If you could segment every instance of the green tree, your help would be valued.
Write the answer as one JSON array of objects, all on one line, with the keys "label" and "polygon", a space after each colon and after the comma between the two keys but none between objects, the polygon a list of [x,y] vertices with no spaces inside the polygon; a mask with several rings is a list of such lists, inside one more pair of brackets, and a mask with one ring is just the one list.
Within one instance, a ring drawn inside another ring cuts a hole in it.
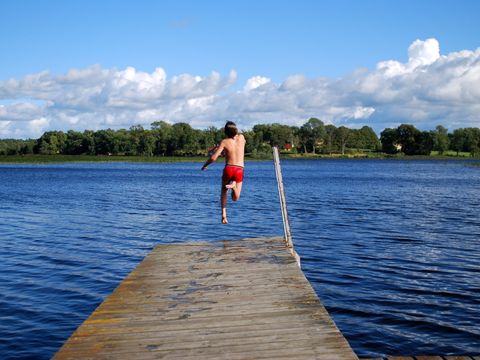
[{"label": "green tree", "polygon": [[145,131],[145,129],[140,125],[134,125],[129,128],[130,142],[129,150],[128,155],[141,155],[142,153],[141,138],[142,138]]},{"label": "green tree", "polygon": [[269,124],[256,124],[258,125],[254,125],[253,130],[256,135],[258,143],[260,144],[267,143],[271,145],[272,140],[272,136],[271,125]]},{"label": "green tree", "polygon": [[454,131],[451,138],[450,144],[450,148],[455,151],[457,152],[457,157],[459,154],[459,152],[465,151],[466,145],[465,147],[466,140],[465,129],[461,128],[455,130]]},{"label": "green tree", "polygon": [[118,144],[116,144],[115,132],[111,129],[104,130],[95,131],[94,135],[95,153],[98,155],[110,155],[118,153]]},{"label": "green tree", "polygon": [[34,140],[29,139],[29,140],[22,141],[22,142],[20,150],[20,154],[26,155],[27,154],[33,154],[34,152],[33,150],[36,143],[36,141]]},{"label": "green tree", "polygon": [[477,156],[480,152],[480,129],[478,128],[465,128],[464,131],[465,140],[464,143],[464,151],[470,152],[471,156]]},{"label": "green tree", "polygon": [[82,133],[77,131],[71,130],[69,130],[66,135],[66,141],[64,151],[65,154],[73,155],[77,155],[86,153],[88,151],[87,150],[84,146],[84,137]]},{"label": "green tree", "polygon": [[27,140],[11,139],[0,139],[0,155],[17,155],[34,154],[34,146],[35,148],[38,140],[33,140],[29,139]]},{"label": "green tree", "polygon": [[113,132],[112,136],[112,140],[115,145],[114,149],[116,155],[137,155],[137,148],[138,144],[134,144],[132,138],[131,131],[126,129],[120,129]]},{"label": "green tree", "polygon": [[37,141],[36,148],[38,149],[38,153],[48,155],[55,154],[59,154],[63,153],[67,139],[66,134],[61,131],[48,131],[43,134]]},{"label": "green tree", "polygon": [[173,150],[171,147],[172,127],[173,126],[164,121],[157,121],[151,124],[152,132],[155,138],[155,147],[154,154],[164,156],[173,154]]},{"label": "green tree", "polygon": [[255,141],[255,134],[252,129],[249,131],[244,131],[243,134],[246,140],[245,151],[247,154],[251,154],[258,151],[256,142]]},{"label": "green tree", "polygon": [[254,149],[258,152],[260,148],[264,143],[264,128],[266,128],[262,125],[258,124],[259,125],[254,125],[252,129],[253,137],[253,141],[251,141],[251,143]]},{"label": "green tree", "polygon": [[431,152],[433,148],[433,144],[434,142],[432,133],[428,131],[424,131],[420,132],[420,131],[415,135],[416,149],[414,155],[430,155]]},{"label": "green tree", "polygon": [[320,120],[312,117],[304,124],[299,129],[297,134],[300,144],[303,148],[304,152],[308,152],[308,149],[312,149],[312,153],[316,153],[316,150],[323,144],[323,140],[326,134],[325,129],[324,123]]},{"label": "green tree", "polygon": [[402,124],[396,129],[385,129],[381,134],[382,147],[384,152],[392,154],[398,152],[397,146],[400,146],[402,152],[406,155],[429,155],[433,147],[433,137],[431,132],[425,131],[420,131],[412,125],[406,124]]},{"label": "green tree", "polygon": [[129,154],[134,155],[148,156],[152,156],[155,152],[156,148],[156,143],[157,139],[156,134],[157,130],[148,130],[144,129],[142,125],[137,125],[130,127],[130,145]]},{"label": "green tree", "polygon": [[83,146],[86,150],[87,155],[95,155],[96,153],[95,140],[95,133],[91,130],[85,130],[83,133]]},{"label": "green tree", "polygon": [[173,155],[187,155],[196,154],[199,147],[196,141],[195,131],[192,128],[188,123],[177,123],[172,126],[172,135],[170,139],[170,146],[173,151]]},{"label": "green tree", "polygon": [[351,136],[351,130],[344,126],[339,126],[336,130],[334,134],[335,139],[336,143],[337,143],[342,155],[344,155],[348,141]]},{"label": "green tree", "polygon": [[437,151],[441,154],[448,150],[449,146],[450,146],[449,142],[448,131],[444,126],[438,125],[434,131],[432,131],[433,145],[433,150]]},{"label": "green tree", "polygon": [[336,150],[335,137],[335,136],[337,129],[334,125],[330,124],[325,126],[325,133],[323,139],[323,151],[326,153],[331,154]]},{"label": "green tree", "polygon": [[389,128],[385,128],[382,132],[380,136],[380,141],[382,145],[382,151],[388,154],[395,154],[399,151],[398,150],[397,146],[399,143],[398,135],[396,129]]},{"label": "green tree", "polygon": [[311,133],[309,127],[304,124],[297,130],[297,136],[299,140],[299,145],[302,147],[303,153],[308,153],[308,151],[307,147],[309,144],[311,137]]},{"label": "green tree", "polygon": [[247,140],[247,145],[250,150],[256,149],[260,153],[266,152],[270,153],[272,146],[277,146],[281,148],[286,144],[294,144],[295,139],[294,128],[290,126],[277,123],[271,124],[257,124],[252,128],[253,135],[250,140]]},{"label": "green tree", "polygon": [[402,152],[406,155],[415,155],[417,151],[417,147],[416,138],[419,132],[413,125],[405,124],[401,124],[397,129],[397,135],[398,141],[401,146]]},{"label": "green tree", "polygon": [[271,134],[270,145],[273,146],[283,147],[286,143],[293,144],[294,135],[292,127],[285,125],[275,123],[270,125],[270,130]]},{"label": "green tree", "polygon": [[217,128],[213,126],[209,127],[203,131],[204,145],[205,149],[208,150],[208,149],[216,144],[219,144],[223,138],[223,130]]},{"label": "green tree", "polygon": [[138,152],[140,155],[147,156],[153,156],[155,149],[156,140],[154,134],[148,130],[144,130],[140,135],[140,140],[138,146]]},{"label": "green tree", "polygon": [[371,127],[367,126],[363,126],[358,132],[360,143],[362,145],[361,149],[377,150],[380,146],[381,145],[379,139],[377,135]]}]

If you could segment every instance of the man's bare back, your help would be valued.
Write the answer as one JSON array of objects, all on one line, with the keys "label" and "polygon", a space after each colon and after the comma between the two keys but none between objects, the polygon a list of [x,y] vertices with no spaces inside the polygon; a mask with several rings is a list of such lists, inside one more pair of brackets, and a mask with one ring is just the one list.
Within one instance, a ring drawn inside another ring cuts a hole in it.
[{"label": "man's bare back", "polygon": [[234,165],[244,167],[244,149],[246,141],[243,134],[236,134],[233,138],[229,138],[223,139],[219,145],[211,156],[202,167],[202,170],[206,170],[207,166],[216,161],[223,151],[225,151],[226,165]]},{"label": "man's bare back", "polygon": [[220,146],[224,148],[225,152],[226,160],[226,164],[240,166],[244,167],[244,148],[246,143],[245,138],[242,134],[238,134],[233,138],[229,138],[222,140]]},{"label": "man's bare back", "polygon": [[232,122],[227,122],[225,128],[225,132],[228,137],[223,139],[215,151],[202,167],[202,170],[206,170],[209,164],[217,160],[217,159],[223,152],[225,153],[226,163],[222,177],[221,199],[222,219],[222,223],[227,224],[228,223],[226,211],[227,195],[228,190],[232,190],[232,200],[237,201],[240,197],[243,180],[244,156],[244,152],[246,140],[242,134],[238,134],[237,126]]}]

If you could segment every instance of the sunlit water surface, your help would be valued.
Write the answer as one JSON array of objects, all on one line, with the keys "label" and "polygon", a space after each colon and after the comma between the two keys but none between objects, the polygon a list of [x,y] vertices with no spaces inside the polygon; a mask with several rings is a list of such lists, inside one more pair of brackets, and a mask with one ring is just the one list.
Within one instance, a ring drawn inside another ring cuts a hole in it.
[{"label": "sunlit water surface", "polygon": [[[354,350],[362,357],[390,354],[480,354],[480,169],[463,162],[411,161],[367,161],[327,160],[323,161],[286,161],[282,163],[293,237],[305,274]],[[283,230],[272,162],[249,162],[241,200],[229,208],[230,225],[220,226],[219,200],[221,164],[212,165],[206,173],[199,172],[199,163],[161,164],[130,164],[124,163],[41,165],[0,165],[0,354],[3,359],[49,359],[76,328],[157,243],[167,243],[281,235]]]}]

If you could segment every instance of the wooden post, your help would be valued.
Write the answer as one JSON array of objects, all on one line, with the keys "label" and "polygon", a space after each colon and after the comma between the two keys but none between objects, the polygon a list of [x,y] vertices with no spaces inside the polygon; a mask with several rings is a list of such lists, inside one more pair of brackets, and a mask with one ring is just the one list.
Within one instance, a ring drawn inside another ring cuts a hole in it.
[{"label": "wooden post", "polygon": [[278,190],[284,229],[285,242],[290,249],[298,264],[300,267],[300,259],[297,253],[295,252],[292,239],[289,222],[285,195],[283,183],[283,179],[281,170],[278,147],[274,146],[273,149],[273,156]]}]

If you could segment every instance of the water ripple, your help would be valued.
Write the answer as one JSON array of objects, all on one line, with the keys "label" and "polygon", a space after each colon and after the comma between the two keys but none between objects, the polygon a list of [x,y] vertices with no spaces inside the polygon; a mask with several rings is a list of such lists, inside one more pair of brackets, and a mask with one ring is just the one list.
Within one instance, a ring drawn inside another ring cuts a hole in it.
[{"label": "water ripple", "polygon": [[[459,162],[343,161],[286,161],[282,163],[294,241],[306,275],[355,351],[362,357],[377,357],[389,354],[480,354],[480,266],[479,219],[480,171]],[[274,172],[271,162],[256,162],[247,164],[244,192],[239,203],[229,204],[230,226],[220,226],[218,197],[221,166],[214,167],[207,173],[201,173],[197,163],[167,164],[114,164],[0,165],[0,331],[0,353],[4,359],[48,359],[75,329],[156,244],[280,235],[282,230]]]}]

